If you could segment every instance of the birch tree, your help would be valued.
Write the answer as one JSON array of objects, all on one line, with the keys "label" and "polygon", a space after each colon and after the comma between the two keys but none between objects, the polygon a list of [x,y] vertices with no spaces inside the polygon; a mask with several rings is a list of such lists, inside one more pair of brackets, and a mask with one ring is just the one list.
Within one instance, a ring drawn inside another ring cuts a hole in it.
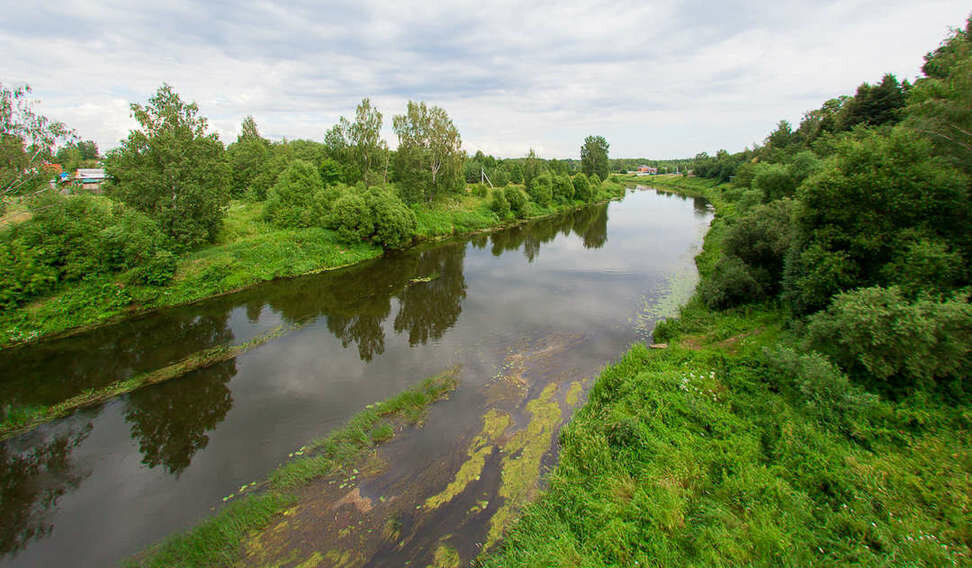
[{"label": "birch tree", "polygon": [[417,103],[409,101],[406,114],[395,116],[393,120],[394,129],[399,139],[399,146],[396,155],[396,172],[402,184],[402,198],[408,202],[429,201],[447,193],[460,191],[463,186],[463,164],[465,156],[461,146],[460,134],[444,109],[436,106],[429,107],[423,102]]}]

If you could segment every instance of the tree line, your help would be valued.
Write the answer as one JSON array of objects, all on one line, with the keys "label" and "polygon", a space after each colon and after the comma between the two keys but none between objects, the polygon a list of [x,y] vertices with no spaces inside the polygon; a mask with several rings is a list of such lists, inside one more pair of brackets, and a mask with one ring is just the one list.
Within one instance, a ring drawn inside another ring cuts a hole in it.
[{"label": "tree line", "polygon": [[797,129],[782,120],[760,147],[734,154],[698,155],[693,166],[695,175],[733,183],[718,194],[736,211],[725,230],[725,254],[698,292],[710,308],[723,309],[755,301],[776,302],[790,313],[810,348],[827,355],[854,374],[892,390],[942,384],[962,392],[962,376],[968,376],[972,313],[969,307],[972,248],[970,192],[972,182],[972,50],[969,21],[924,58],[923,76],[910,85],[886,74],[877,85],[862,84],[853,96],[837,97],[806,113]]},{"label": "tree line", "polygon": [[[179,255],[217,241],[232,198],[261,205],[263,221],[281,231],[323,226],[350,243],[365,240],[390,249],[411,244],[417,233],[416,208],[430,208],[443,201],[462,199],[469,193],[479,198],[498,220],[535,215],[555,207],[592,201],[609,173],[608,142],[598,135],[585,139],[580,160],[543,160],[532,149],[524,159],[498,159],[480,152],[468,157],[463,149],[460,133],[444,109],[411,100],[403,113],[391,119],[399,145],[393,151],[380,134],[386,117],[365,97],[350,118],[342,117],[323,133],[323,142],[304,140],[271,141],[262,136],[252,115],[243,119],[237,140],[225,147],[195,103],[185,102],[172,87],[164,83],[145,104],[133,103],[130,108],[138,126],[115,148],[102,157],[93,141],[81,141],[74,132],[33,112],[28,88],[9,90],[0,85],[2,121],[0,206],[15,202],[29,213],[30,220],[0,227],[0,310],[10,310],[66,284],[104,274],[127,272],[133,285],[162,286],[174,278]],[[108,176],[104,196],[62,194],[48,189],[51,162],[70,168],[103,164]]]}]

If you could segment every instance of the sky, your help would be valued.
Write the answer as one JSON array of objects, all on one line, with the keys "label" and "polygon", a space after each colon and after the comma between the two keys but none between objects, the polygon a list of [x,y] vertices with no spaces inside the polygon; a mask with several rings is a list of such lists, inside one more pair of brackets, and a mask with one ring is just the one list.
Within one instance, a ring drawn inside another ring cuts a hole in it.
[{"label": "sky", "polygon": [[225,144],[234,141],[244,116],[253,115],[263,135],[274,140],[301,138],[317,140],[343,115],[352,118],[359,100],[367,96],[384,113],[384,137],[396,147],[391,117],[403,112],[408,99],[444,107],[460,131],[465,149],[506,157],[522,156],[532,147],[544,158],[577,158],[585,135],[603,135],[611,145],[610,157],[677,158],[724,149],[734,152],[761,142],[781,118],[797,125],[803,113],[836,96],[852,93],[861,82],[878,82],[885,72],[910,81],[919,76],[922,58],[970,15],[968,1],[867,0],[796,2],[671,1],[537,2],[484,1],[424,2],[364,0],[325,2],[84,0],[28,2],[5,0],[0,19],[0,83],[7,87],[29,83],[36,100],[35,111],[73,127],[82,139],[94,139],[103,151],[116,146],[135,125],[129,103],[145,103],[164,82],[195,103]]}]

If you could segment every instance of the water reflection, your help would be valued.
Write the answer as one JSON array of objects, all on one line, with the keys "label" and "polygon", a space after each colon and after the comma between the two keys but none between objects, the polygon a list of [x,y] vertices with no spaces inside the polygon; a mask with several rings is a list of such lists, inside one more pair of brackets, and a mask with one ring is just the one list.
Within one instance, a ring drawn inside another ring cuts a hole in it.
[{"label": "water reflection", "polygon": [[79,471],[71,459],[71,453],[90,433],[93,425],[89,422],[83,426],[34,444],[27,450],[17,450],[10,443],[0,444],[0,555],[12,554],[24,548],[31,540],[44,537],[52,531],[54,525],[47,519],[56,506],[59,498],[69,491],[76,489],[88,473]]},{"label": "water reflection", "polygon": [[[527,225],[522,225],[503,231],[492,233],[489,238],[492,255],[499,256],[505,252],[522,249],[527,260],[532,263],[538,256],[541,245],[553,241],[559,234],[568,235],[572,233],[581,238],[584,247],[590,249],[600,249],[607,243],[608,203],[598,206],[585,208],[571,213],[535,221]],[[486,246],[486,236],[476,236],[470,242],[479,249]]]},{"label": "water reflection", "polygon": [[[168,473],[178,476],[190,463],[193,455],[209,443],[207,433],[223,420],[232,406],[232,396],[227,384],[237,371],[235,360],[230,360],[196,371],[185,377],[132,393],[128,399],[124,420],[130,424],[132,437],[137,440],[143,457],[142,463],[150,467],[163,466]],[[193,382],[189,390],[179,383],[184,380]]]}]

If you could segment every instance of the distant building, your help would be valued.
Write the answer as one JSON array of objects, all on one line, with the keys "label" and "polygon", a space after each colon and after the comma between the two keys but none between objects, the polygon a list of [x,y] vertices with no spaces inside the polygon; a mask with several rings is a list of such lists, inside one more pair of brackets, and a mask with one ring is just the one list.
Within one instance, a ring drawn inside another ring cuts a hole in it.
[{"label": "distant building", "polygon": [[100,194],[101,187],[106,178],[105,169],[99,169],[82,168],[77,170],[74,175],[73,182],[76,187],[85,190],[90,190]]},{"label": "distant building", "polygon": [[649,175],[655,175],[658,173],[658,169],[654,167],[643,165],[638,168],[636,173],[640,176]]}]

